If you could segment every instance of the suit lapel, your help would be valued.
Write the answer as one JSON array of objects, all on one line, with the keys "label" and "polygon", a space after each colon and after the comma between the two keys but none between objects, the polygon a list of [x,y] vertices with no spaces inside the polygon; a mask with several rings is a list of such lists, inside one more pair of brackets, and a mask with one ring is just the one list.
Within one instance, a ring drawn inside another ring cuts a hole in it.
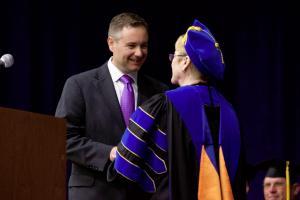
[{"label": "suit lapel", "polygon": [[98,90],[106,103],[105,103],[109,108],[112,114],[116,120],[116,125],[118,125],[123,129],[125,129],[125,125],[124,121],[122,117],[122,113],[118,100],[113,83],[112,79],[109,73],[107,63],[100,67],[96,77],[95,76],[96,80],[95,83]]}]

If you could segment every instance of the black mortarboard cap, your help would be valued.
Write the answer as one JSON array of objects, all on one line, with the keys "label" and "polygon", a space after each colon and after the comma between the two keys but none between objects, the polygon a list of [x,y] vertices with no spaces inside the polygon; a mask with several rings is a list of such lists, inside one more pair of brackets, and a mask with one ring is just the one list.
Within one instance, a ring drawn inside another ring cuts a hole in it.
[{"label": "black mortarboard cap", "polygon": [[286,162],[284,161],[269,161],[271,162],[267,162],[266,165],[267,170],[265,176],[266,177],[284,177],[285,179],[286,175]]},{"label": "black mortarboard cap", "polygon": [[[262,171],[265,172],[265,177],[281,177],[286,178],[286,173],[288,169],[288,171],[291,184],[292,183],[300,181],[300,166],[295,164],[296,163],[292,162],[283,160],[277,160],[271,159],[273,160],[267,160],[253,166],[249,166],[248,170],[248,174],[249,178],[250,178],[255,175],[258,171]],[[288,166],[287,163],[287,161],[288,162]]]}]

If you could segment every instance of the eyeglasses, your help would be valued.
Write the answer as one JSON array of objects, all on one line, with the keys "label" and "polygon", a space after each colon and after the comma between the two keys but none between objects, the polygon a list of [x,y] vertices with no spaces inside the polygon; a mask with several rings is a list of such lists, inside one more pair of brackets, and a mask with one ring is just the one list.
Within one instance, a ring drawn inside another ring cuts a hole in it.
[{"label": "eyeglasses", "polygon": [[169,54],[169,60],[172,62],[175,56],[187,56],[184,54]]}]

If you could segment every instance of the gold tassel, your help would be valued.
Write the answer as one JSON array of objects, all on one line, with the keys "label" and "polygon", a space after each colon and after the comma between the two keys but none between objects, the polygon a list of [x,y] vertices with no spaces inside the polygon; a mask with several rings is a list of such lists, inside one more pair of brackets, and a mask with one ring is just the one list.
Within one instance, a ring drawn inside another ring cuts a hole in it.
[{"label": "gold tassel", "polygon": [[286,161],[286,200],[290,200],[290,181],[289,166],[289,161]]}]

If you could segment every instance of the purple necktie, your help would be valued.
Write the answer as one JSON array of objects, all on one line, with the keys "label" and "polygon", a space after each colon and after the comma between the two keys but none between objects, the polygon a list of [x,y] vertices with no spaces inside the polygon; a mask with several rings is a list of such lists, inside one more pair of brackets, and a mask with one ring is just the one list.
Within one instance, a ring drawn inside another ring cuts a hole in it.
[{"label": "purple necktie", "polygon": [[121,102],[120,102],[123,115],[126,126],[128,125],[129,121],[129,119],[134,110],[135,101],[134,100],[134,92],[131,83],[133,82],[132,78],[127,75],[123,75],[120,79],[120,80],[124,85],[124,87],[121,98]]}]

